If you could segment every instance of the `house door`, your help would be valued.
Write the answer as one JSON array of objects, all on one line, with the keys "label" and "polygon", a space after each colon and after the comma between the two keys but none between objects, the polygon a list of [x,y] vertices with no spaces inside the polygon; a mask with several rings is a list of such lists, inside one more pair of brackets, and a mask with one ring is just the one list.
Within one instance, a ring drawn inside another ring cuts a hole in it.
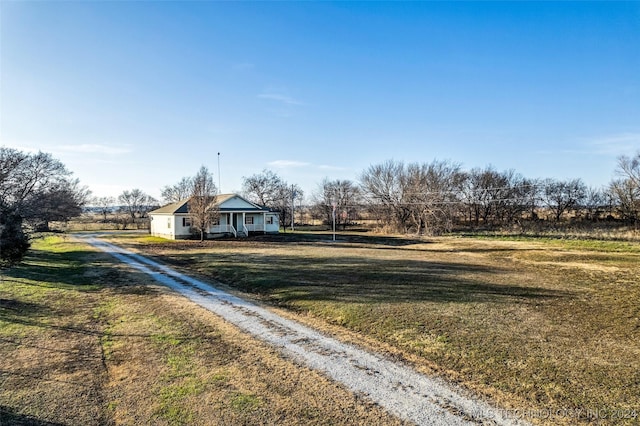
[{"label": "house door", "polygon": [[237,230],[239,229],[238,226],[238,214],[230,213],[230,214],[232,218],[232,223],[233,227]]}]

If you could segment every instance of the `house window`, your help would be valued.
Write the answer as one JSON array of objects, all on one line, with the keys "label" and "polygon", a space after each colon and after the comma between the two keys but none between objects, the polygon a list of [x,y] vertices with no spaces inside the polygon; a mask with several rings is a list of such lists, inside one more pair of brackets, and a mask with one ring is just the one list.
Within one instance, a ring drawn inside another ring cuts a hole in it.
[{"label": "house window", "polygon": [[171,226],[171,218],[168,218],[167,225],[167,226],[170,230]]},{"label": "house window", "polygon": [[185,218],[182,218],[182,223],[183,227],[191,227],[191,219],[187,217],[183,217]]},{"label": "house window", "polygon": [[254,217],[252,216],[246,216],[245,219],[245,224],[254,224]]},{"label": "house window", "polygon": [[274,221],[274,217],[272,216],[268,216],[266,219],[266,223],[270,225],[272,225]]}]

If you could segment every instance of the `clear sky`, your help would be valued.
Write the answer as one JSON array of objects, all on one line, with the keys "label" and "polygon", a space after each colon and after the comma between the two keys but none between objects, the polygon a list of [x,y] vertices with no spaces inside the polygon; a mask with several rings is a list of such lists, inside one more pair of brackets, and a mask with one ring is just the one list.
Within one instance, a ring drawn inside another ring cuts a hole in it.
[{"label": "clear sky", "polygon": [[500,170],[513,169],[528,177],[581,178],[589,185],[605,185],[614,175],[616,157],[640,151],[640,2],[239,2],[61,2],[0,0],[0,145],[49,152],[64,163],[97,196],[117,195],[124,190],[138,187],[159,199],[161,187],[195,174],[203,164],[218,178],[217,153],[220,152],[222,192],[240,190],[242,178],[269,168],[311,194],[324,177],[356,180],[369,165],[390,159],[425,162],[436,159],[458,161],[466,169],[491,165]]}]

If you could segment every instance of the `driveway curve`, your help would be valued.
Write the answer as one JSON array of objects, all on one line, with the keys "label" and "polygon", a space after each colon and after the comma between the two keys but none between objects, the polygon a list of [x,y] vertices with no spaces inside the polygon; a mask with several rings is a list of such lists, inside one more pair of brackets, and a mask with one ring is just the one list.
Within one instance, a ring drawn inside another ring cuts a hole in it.
[{"label": "driveway curve", "polygon": [[94,234],[78,238],[105,252],[133,268],[144,273],[243,330],[279,349],[282,354],[324,374],[355,392],[368,398],[399,418],[421,425],[522,425],[527,423],[509,416],[508,412],[466,395],[441,379],[427,376],[412,369],[404,364],[329,337],[309,327],[282,317],[260,306],[221,290],[210,284],[190,277],[153,260],[100,239]]}]

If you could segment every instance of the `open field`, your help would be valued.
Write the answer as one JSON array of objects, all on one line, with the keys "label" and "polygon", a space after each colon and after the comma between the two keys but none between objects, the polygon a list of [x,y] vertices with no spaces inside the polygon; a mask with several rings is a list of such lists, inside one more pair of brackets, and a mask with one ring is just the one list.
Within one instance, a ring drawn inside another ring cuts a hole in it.
[{"label": "open field", "polygon": [[611,424],[637,423],[640,406],[640,250],[638,243],[588,240],[461,238],[441,238],[426,240],[341,234],[337,243],[330,242],[327,234],[292,234],[241,240],[167,242],[147,237],[116,238],[120,242],[209,279],[216,279],[317,326],[348,335],[362,344],[389,348],[426,371],[433,371],[462,384],[507,407],[560,410],[574,415],[551,419],[552,424],[599,420]]},{"label": "open field", "polygon": [[0,284],[0,425],[94,425],[117,424],[191,425],[292,424],[352,424],[355,418],[365,424],[401,424],[381,410],[314,372],[283,359],[274,350],[239,331],[212,314],[152,282],[142,274],[120,265],[116,260],[85,245],[58,236],[34,241],[34,248],[23,265],[5,273]]}]

